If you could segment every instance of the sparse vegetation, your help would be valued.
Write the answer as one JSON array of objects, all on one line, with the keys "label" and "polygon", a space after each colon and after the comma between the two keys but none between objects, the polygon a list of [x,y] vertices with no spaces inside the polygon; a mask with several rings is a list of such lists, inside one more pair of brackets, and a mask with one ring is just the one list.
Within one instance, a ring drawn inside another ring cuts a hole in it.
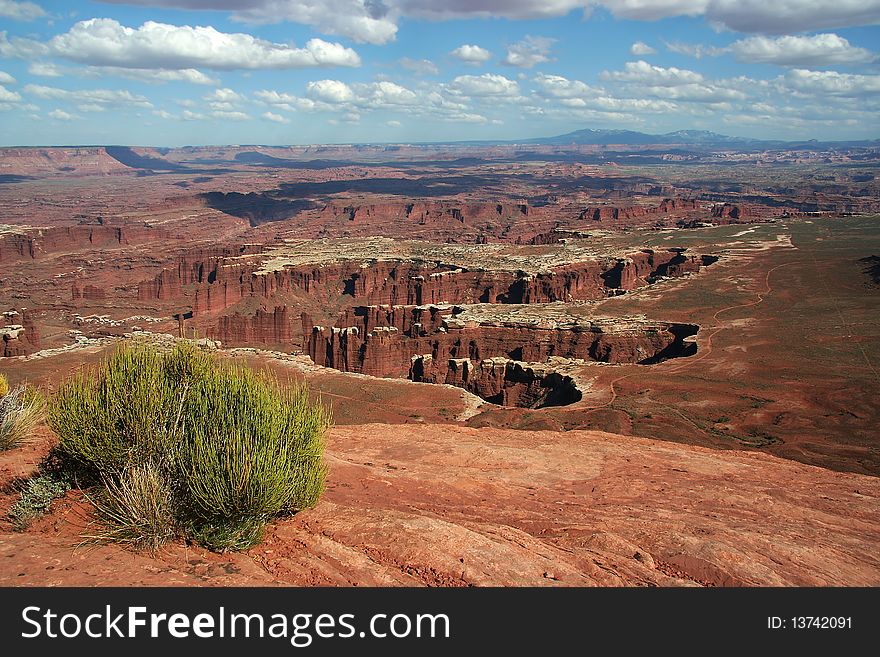
[{"label": "sparse vegetation", "polygon": [[9,512],[9,517],[15,529],[21,531],[25,529],[35,520],[43,515],[49,508],[53,500],[64,496],[70,488],[70,483],[57,472],[43,470],[24,483],[19,499],[14,503]]},{"label": "sparse vegetation", "polygon": [[0,373],[0,397],[7,395],[10,389],[9,386],[8,377],[4,373]]},{"label": "sparse vegetation", "polygon": [[101,528],[90,537],[96,540],[121,542],[136,548],[155,549],[177,533],[213,550],[243,550],[259,542],[270,519],[315,505],[323,490],[325,471],[323,456],[324,435],[330,423],[329,413],[322,405],[311,402],[304,386],[285,387],[269,375],[224,362],[184,340],[167,354],[146,345],[123,346],[97,369],[79,372],[61,385],[50,408],[49,423],[59,436],[58,455],[65,468],[96,484],[99,493],[90,495]]},{"label": "sparse vegetation", "polygon": [[5,377],[0,383],[0,390],[5,387],[7,391],[0,398],[0,451],[4,451],[21,445],[30,437],[34,429],[45,420],[45,400],[37,390],[23,386],[17,386],[9,390]]}]

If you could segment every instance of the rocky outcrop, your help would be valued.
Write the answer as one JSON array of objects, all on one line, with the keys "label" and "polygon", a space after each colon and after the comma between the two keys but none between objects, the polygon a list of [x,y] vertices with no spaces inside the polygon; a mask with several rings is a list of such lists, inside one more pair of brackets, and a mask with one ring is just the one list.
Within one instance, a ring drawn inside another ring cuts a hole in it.
[{"label": "rocky outcrop", "polygon": [[71,287],[71,301],[94,301],[103,300],[107,297],[104,289],[98,287],[90,284],[82,284],[75,282]]},{"label": "rocky outcrop", "polygon": [[131,169],[109,155],[104,147],[72,147],[68,148],[0,148],[0,170],[5,174],[32,176],[60,175],[66,177],[131,173]]},{"label": "rocky outcrop", "polygon": [[0,314],[0,357],[26,356],[39,350],[41,345],[40,336],[32,317],[27,311],[13,309]]},{"label": "rocky outcrop", "polygon": [[[186,302],[188,286],[196,286],[227,285],[236,280],[236,273],[240,285],[242,272],[248,271],[246,267],[238,269],[234,273],[231,268],[223,269],[224,260],[259,252],[263,248],[257,245],[244,245],[228,248],[223,247],[192,250],[179,257],[175,267],[164,269],[154,278],[138,283],[138,299],[142,301],[155,300],[175,300]],[[220,311],[231,304],[219,306]]]},{"label": "rocky outcrop", "polygon": [[262,304],[287,296],[307,298],[310,303],[328,305],[345,296],[355,305],[416,305],[447,303],[465,304],[482,303],[525,304],[598,299],[632,290],[665,276],[675,277],[698,271],[718,258],[687,253],[686,249],[642,250],[623,257],[596,257],[535,272],[500,269],[459,267],[439,261],[379,259],[288,265],[266,269],[262,257],[241,257],[258,252],[257,248],[241,247],[235,250],[194,251],[179,259],[177,267],[164,270],[154,278],[138,285],[138,297],[142,300],[176,300],[190,305],[196,315],[223,312],[245,299],[257,299]]},{"label": "rocky outcrop", "polygon": [[647,219],[664,216],[674,213],[684,214],[697,211],[701,208],[695,200],[681,199],[664,199],[660,204],[653,206],[615,206],[607,205],[586,207],[580,214],[579,219],[600,222],[631,223],[635,220]]},{"label": "rocky outcrop", "polygon": [[421,381],[449,383],[467,388],[488,399],[524,398],[532,403],[543,398],[535,392],[504,396],[505,380],[526,383],[526,388],[548,388],[546,373],[538,375],[536,367],[530,365],[532,374],[507,362],[544,363],[555,357],[616,363],[650,363],[667,358],[695,353],[697,347],[690,337],[696,334],[698,326],[652,322],[637,318],[612,319],[573,317],[567,314],[564,303],[543,307],[523,306],[508,314],[497,306],[486,305],[472,306],[374,306],[355,309],[344,314],[334,327],[307,326],[306,352],[316,364],[341,370],[383,377],[408,378]]},{"label": "rocky outcrop", "polygon": [[62,252],[66,253],[84,250],[111,248],[147,243],[158,240],[168,239],[170,235],[169,231],[144,224],[137,224],[121,226],[98,224],[79,224],[81,225],[44,228],[23,228],[17,231],[0,234],[0,263],[24,259],[37,259],[45,255]]},{"label": "rocky outcrop", "polygon": [[293,339],[293,333],[289,309],[285,306],[277,306],[271,312],[260,309],[253,315],[242,315],[237,313],[219,318],[215,326],[208,330],[208,337],[229,346],[254,345],[263,345],[280,346],[288,350]]},{"label": "rocky outcrop", "polygon": [[725,203],[716,205],[712,209],[711,216],[716,219],[721,219],[742,220],[753,216],[752,208],[746,204],[740,204]]},{"label": "rocky outcrop", "polygon": [[439,363],[429,354],[412,357],[409,378],[417,382],[450,384],[463,388],[490,402],[498,405],[531,408],[568,405],[580,400],[582,395],[571,377],[557,372],[545,365],[534,363],[525,363],[503,358],[490,358],[473,363],[469,358],[453,359]]}]

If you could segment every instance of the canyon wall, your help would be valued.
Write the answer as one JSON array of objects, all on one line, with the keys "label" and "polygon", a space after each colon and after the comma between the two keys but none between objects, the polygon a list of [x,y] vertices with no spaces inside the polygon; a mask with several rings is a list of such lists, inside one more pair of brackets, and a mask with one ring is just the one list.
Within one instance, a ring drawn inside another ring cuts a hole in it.
[{"label": "canyon wall", "polygon": [[41,228],[24,228],[20,231],[0,234],[0,263],[24,259],[37,259],[44,255],[92,249],[110,248],[147,243],[152,241],[168,239],[171,235],[166,229],[137,224],[122,226],[95,224],[80,224],[82,225]]}]

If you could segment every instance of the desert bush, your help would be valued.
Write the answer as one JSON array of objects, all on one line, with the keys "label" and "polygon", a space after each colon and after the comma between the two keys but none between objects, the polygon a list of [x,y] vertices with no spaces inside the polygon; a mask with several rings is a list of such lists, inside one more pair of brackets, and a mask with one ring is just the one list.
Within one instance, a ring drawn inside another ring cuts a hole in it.
[{"label": "desert bush", "polygon": [[44,398],[37,390],[23,386],[18,386],[10,390],[0,398],[0,452],[19,446],[30,437],[34,429],[42,423],[46,417],[45,411],[46,407]]},{"label": "desert bush", "polygon": [[315,505],[322,491],[325,474],[322,443],[331,418],[323,405],[312,403],[303,386],[284,387],[271,376],[222,361],[185,340],[164,354],[147,345],[122,346],[96,369],[79,372],[59,386],[48,419],[59,437],[58,454],[68,467],[86,473],[104,489],[94,500],[98,518],[105,528],[94,535],[139,547],[154,548],[176,531],[213,550],[244,549],[260,541],[265,524],[280,514],[291,513]]},{"label": "desert bush", "polygon": [[116,479],[107,479],[97,493],[87,494],[87,497],[94,507],[99,528],[96,532],[85,536],[87,540],[99,542],[112,542],[126,544],[137,550],[156,551],[175,535],[175,523],[171,490],[163,475],[155,465],[148,463],[129,467]]},{"label": "desert bush", "polygon": [[5,373],[0,373],[0,397],[4,396],[10,391],[9,385],[8,378]]},{"label": "desert bush", "polygon": [[36,519],[43,515],[49,508],[53,500],[64,496],[70,488],[70,483],[63,476],[56,472],[43,470],[33,476],[24,483],[18,499],[12,506],[8,515],[15,529],[21,531],[25,529]]}]

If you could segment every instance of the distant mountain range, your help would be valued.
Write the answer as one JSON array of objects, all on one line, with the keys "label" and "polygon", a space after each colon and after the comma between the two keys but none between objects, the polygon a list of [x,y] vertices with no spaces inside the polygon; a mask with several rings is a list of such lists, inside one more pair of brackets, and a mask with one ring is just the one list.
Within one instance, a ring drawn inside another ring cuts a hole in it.
[{"label": "distant mountain range", "polygon": [[607,130],[583,129],[561,135],[549,137],[529,139],[515,142],[525,144],[556,145],[682,145],[705,148],[721,148],[725,147],[741,149],[782,147],[791,149],[800,147],[813,149],[825,146],[880,146],[880,140],[824,141],[811,140],[795,141],[773,140],[762,140],[747,138],[733,137],[705,130],[681,130],[657,135],[628,130]]}]

